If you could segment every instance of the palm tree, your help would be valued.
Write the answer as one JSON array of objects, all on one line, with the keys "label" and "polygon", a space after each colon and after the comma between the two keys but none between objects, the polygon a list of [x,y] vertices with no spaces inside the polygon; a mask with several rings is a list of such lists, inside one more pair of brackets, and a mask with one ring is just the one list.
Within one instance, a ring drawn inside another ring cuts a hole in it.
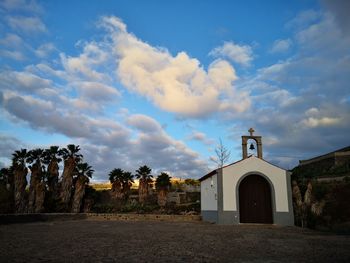
[{"label": "palm tree", "polygon": [[167,173],[163,172],[156,178],[155,186],[156,186],[158,201],[158,205],[163,208],[166,205],[167,201],[167,194],[171,186],[171,182],[170,180],[171,178]]},{"label": "palm tree", "polygon": [[122,190],[125,202],[128,198],[130,193],[130,189],[132,185],[133,182],[134,184],[134,179],[133,181],[134,175],[130,172],[124,172],[122,178]]},{"label": "palm tree", "polygon": [[91,178],[94,171],[91,166],[90,166],[86,163],[78,163],[76,167],[76,176],[77,174],[75,185],[75,189],[73,199],[72,208],[71,212],[75,213],[79,213],[84,195],[85,195],[85,188],[88,182],[89,182],[89,178]]},{"label": "palm tree", "polygon": [[123,170],[119,168],[114,168],[109,174],[109,179],[112,185],[111,194],[112,194],[112,198],[114,198],[120,201],[121,200],[124,198],[123,189],[123,180],[124,172]]},{"label": "palm tree", "polygon": [[78,153],[80,151],[80,147],[72,144],[68,144],[70,145],[67,145],[67,149],[63,148],[61,152],[64,160],[64,168],[62,177],[61,192],[61,200],[66,210],[68,209],[71,197],[72,192],[73,180],[73,176],[75,169],[76,165],[80,160],[82,157],[82,155]]},{"label": "palm tree", "polygon": [[141,204],[145,204],[148,198],[149,194],[150,186],[153,181],[152,179],[153,177],[151,174],[151,168],[149,168],[149,167],[145,165],[140,167],[138,168],[140,169],[136,170],[136,176],[139,180],[139,186],[138,190],[139,194],[139,201]]},{"label": "palm tree", "polygon": [[50,148],[45,150],[45,159],[44,157],[45,162],[48,166],[47,170],[48,182],[48,186],[49,192],[53,197],[55,200],[58,196],[58,184],[59,172],[59,168],[58,164],[63,160],[59,157],[62,155],[62,151],[59,150],[59,146],[50,146]]},{"label": "palm tree", "polygon": [[32,165],[30,166],[31,174],[30,185],[29,189],[28,208],[28,213],[38,212],[42,212],[43,208],[44,201],[45,195],[45,186],[43,180],[43,168],[42,163],[44,155],[44,150],[39,148],[28,152],[27,162]]},{"label": "palm tree", "polygon": [[16,151],[12,154],[13,156],[12,163],[14,175],[14,193],[15,209],[15,213],[24,213],[26,209],[25,198],[25,189],[27,184],[27,180],[26,178],[28,170],[26,166],[27,151],[26,149],[22,149],[18,151]]}]

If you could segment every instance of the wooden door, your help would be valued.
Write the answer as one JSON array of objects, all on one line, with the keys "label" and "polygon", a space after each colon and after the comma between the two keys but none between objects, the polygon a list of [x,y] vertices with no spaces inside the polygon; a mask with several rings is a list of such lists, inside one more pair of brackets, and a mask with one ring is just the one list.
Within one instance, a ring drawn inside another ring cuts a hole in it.
[{"label": "wooden door", "polygon": [[273,223],[272,216],[271,193],[270,186],[266,179],[261,176],[257,175],[249,175],[241,181],[239,188],[239,201],[240,223],[262,223],[271,224]]}]

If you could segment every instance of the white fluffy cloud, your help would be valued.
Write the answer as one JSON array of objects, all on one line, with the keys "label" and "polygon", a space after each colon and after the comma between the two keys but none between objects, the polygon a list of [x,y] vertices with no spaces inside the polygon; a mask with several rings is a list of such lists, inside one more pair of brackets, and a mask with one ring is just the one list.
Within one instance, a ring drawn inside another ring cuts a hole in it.
[{"label": "white fluffy cloud", "polygon": [[237,63],[243,66],[249,66],[251,62],[253,59],[253,52],[251,47],[247,45],[240,45],[236,44],[233,42],[225,42],[222,46],[214,48],[209,54],[210,55],[216,57],[222,57],[230,60],[235,63]]},{"label": "white fluffy cloud", "polygon": [[311,128],[326,126],[333,126],[340,123],[341,122],[341,118],[337,118],[325,117],[319,118],[309,117],[309,118],[302,120],[301,123],[304,126]]},{"label": "white fluffy cloud", "polygon": [[248,94],[238,91],[232,84],[237,78],[234,68],[226,61],[221,59],[214,61],[208,66],[208,70],[205,70],[197,59],[191,58],[184,52],[180,52],[176,56],[172,56],[166,49],[151,46],[137,38],[132,34],[127,32],[125,24],[119,19],[115,17],[104,17],[100,24],[110,32],[111,43],[117,64],[117,75],[122,84],[129,90],[140,94],[151,100],[155,105],[164,110],[178,114],[182,116],[197,117],[204,116],[214,112],[223,111],[244,111],[250,106]]},{"label": "white fluffy cloud", "polygon": [[106,81],[106,79],[110,79],[108,75],[98,70],[98,67],[108,62],[107,61],[109,54],[101,48],[98,43],[92,42],[84,44],[83,52],[77,57],[68,56],[63,53],[60,54],[61,62],[67,74],[69,74],[71,78],[83,78],[95,81]]}]

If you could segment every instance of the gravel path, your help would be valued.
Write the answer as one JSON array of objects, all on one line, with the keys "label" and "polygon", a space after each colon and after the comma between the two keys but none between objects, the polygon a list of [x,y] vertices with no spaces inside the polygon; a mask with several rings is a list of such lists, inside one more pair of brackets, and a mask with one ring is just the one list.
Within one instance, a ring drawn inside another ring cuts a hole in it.
[{"label": "gravel path", "polygon": [[233,226],[225,226],[215,225],[199,222],[160,222],[146,221],[140,222],[118,221],[99,221],[77,220],[75,221],[59,221],[39,223],[0,225],[0,262],[319,262],[350,262],[350,236],[328,234],[292,227],[260,226],[249,225]]}]

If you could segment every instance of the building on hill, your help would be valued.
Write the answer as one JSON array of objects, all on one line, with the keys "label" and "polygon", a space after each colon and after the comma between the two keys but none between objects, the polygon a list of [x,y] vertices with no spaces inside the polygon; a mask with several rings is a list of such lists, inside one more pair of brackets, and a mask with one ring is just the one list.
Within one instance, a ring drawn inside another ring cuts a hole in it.
[{"label": "building on hill", "polygon": [[[263,159],[262,145],[261,136],[253,136],[254,129],[249,129],[250,136],[242,136],[242,147],[243,159],[223,167],[214,170],[200,178],[201,188],[201,214],[204,221],[214,222],[220,224],[261,223],[283,225],[294,225],[294,217],[293,212],[290,173],[283,169],[271,164]],[[248,150],[255,150],[254,143],[258,151],[254,154],[248,154]],[[250,141],[252,142],[249,149],[247,147]]]},{"label": "building on hill", "polygon": [[318,177],[323,175],[336,174],[342,173],[350,171],[350,146],[343,148],[323,155],[319,156],[306,160],[300,160],[298,168],[306,177]]}]

